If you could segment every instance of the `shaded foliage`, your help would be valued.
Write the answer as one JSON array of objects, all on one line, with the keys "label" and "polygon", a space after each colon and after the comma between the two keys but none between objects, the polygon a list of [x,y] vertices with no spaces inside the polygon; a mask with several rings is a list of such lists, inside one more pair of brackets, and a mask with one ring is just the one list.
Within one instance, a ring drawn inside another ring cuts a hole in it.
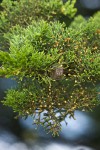
[{"label": "shaded foliage", "polygon": [[74,5],[76,1],[77,0],[69,0],[65,3],[64,4],[62,0],[55,0],[57,1],[51,0],[18,0],[14,1],[10,0],[3,0],[1,4],[0,5],[2,7],[3,11],[0,12],[0,46],[1,46],[3,50],[7,50],[9,46],[8,40],[7,42],[4,37],[3,38],[4,33],[8,32],[11,27],[17,25],[21,25],[19,26],[25,27],[31,23],[33,19],[34,20],[38,20],[42,18],[43,19],[47,21],[53,21],[58,20],[62,21],[60,22],[65,21],[67,25],[68,23],[69,25],[68,20],[70,21],[71,17],[72,19],[76,13],[77,9],[73,7],[75,6]]}]

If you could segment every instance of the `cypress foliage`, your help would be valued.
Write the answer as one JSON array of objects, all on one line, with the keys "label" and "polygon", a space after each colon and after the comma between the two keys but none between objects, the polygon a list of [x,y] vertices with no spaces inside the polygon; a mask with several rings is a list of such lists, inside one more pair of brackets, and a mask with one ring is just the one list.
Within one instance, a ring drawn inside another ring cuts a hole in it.
[{"label": "cypress foliage", "polygon": [[[71,23],[69,27],[67,27],[66,23],[61,23],[58,18],[54,17],[51,20],[51,10],[48,16],[45,12],[44,15],[39,12],[42,16],[34,20],[33,18],[26,26],[24,23],[24,17],[22,18],[22,22],[20,23],[14,20],[14,26],[9,19],[9,24],[4,24],[8,27],[10,23],[11,25],[8,32],[6,30],[3,39],[8,42],[9,46],[7,51],[0,50],[0,63],[1,61],[0,75],[7,78],[12,78],[17,81],[17,86],[15,89],[11,89],[6,92],[5,100],[3,100],[3,104],[12,107],[14,111],[19,113],[19,116],[26,117],[29,115],[33,116],[35,118],[33,120],[35,124],[44,126],[47,132],[52,132],[53,136],[58,135],[61,128],[61,121],[63,121],[67,115],[74,118],[74,111],[78,109],[87,111],[92,110],[95,106],[99,104],[98,97],[98,92],[97,85],[100,81],[100,18],[100,12],[96,13],[94,16],[87,20],[86,20],[81,16],[76,16]],[[49,10],[53,9],[53,11],[57,9],[61,8],[66,5],[59,1],[59,3],[45,0],[43,5]],[[9,18],[13,16],[15,12],[11,1],[7,4],[5,0],[3,4],[10,5],[9,6],[9,10],[12,9],[12,13],[10,14]],[[23,7],[30,7],[30,1],[23,0],[19,3],[29,2]],[[38,0],[35,4],[39,5],[39,11],[40,9],[40,5]],[[73,14],[73,11],[72,12],[68,10],[67,14]],[[72,5],[68,4],[71,8],[73,10]],[[50,15],[50,19],[46,19]],[[19,12],[17,17],[20,17]],[[39,15],[35,14],[36,18]],[[56,8],[52,6],[55,4]],[[33,13],[37,13],[35,10]],[[63,15],[67,15],[64,12]],[[41,115],[44,117],[41,119]],[[74,15],[69,15],[72,17]],[[59,13],[56,14],[59,16]],[[19,2],[15,2],[15,4]],[[18,9],[17,7],[14,8]]]}]

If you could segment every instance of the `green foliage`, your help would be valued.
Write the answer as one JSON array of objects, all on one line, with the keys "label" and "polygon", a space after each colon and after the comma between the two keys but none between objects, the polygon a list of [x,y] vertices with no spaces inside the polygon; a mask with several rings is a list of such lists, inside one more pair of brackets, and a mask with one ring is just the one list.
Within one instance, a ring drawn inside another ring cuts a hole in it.
[{"label": "green foliage", "polygon": [[[5,40],[4,36],[3,38],[4,33],[8,32],[11,27],[17,25],[21,25],[19,26],[25,27],[30,24],[33,20],[38,20],[42,18],[43,19],[47,21],[54,21],[56,20],[65,21],[67,25],[68,23],[68,18],[70,19],[74,17],[76,13],[77,9],[75,8],[74,7],[76,0],[69,0],[65,3],[62,2],[62,0],[55,0],[57,1],[51,0],[19,0],[15,1],[9,0],[3,0],[1,4],[1,7],[3,7],[3,11],[0,12],[0,46],[1,46],[3,50],[7,50],[9,46],[9,43]],[[65,19],[65,20],[63,19],[64,17]]]},{"label": "green foliage", "polygon": [[[13,89],[8,90],[6,93],[5,101],[2,103],[6,105],[12,107],[14,111],[19,113],[19,116],[27,117],[29,115],[34,116],[34,122],[35,124],[44,126],[47,131],[52,133],[53,135],[57,135],[61,129],[61,121],[63,121],[67,115],[74,118],[74,111],[78,109],[81,110],[91,110],[94,106],[99,104],[98,97],[99,99],[97,85],[100,80],[100,18],[100,11],[88,20],[86,20],[80,15],[74,18],[74,20],[68,27],[68,18],[72,18],[75,16],[76,10],[74,7],[76,0],[68,0],[65,4],[60,0],[20,0],[14,1],[8,0],[4,0],[1,4],[4,10],[0,12],[0,61],[1,65],[0,70],[0,77],[13,78],[17,83],[17,87]],[[41,115],[43,116],[41,121]]]},{"label": "green foliage", "polygon": [[[17,81],[18,85],[16,89],[7,90],[7,94],[5,99],[4,104],[12,107],[15,112],[19,112],[19,115],[27,117],[29,115],[34,116],[35,120],[34,123],[43,125],[48,131],[53,133],[53,135],[57,135],[61,129],[61,121],[63,121],[67,115],[74,118],[74,111],[78,109],[81,110],[91,110],[94,106],[99,104],[98,97],[98,91],[96,88],[97,83],[100,81],[100,23],[99,15],[100,17],[100,12],[99,12],[87,21],[78,15],[68,28],[64,23],[60,23],[59,21],[55,21],[50,22],[42,20],[36,21],[32,21],[31,24],[24,28],[21,26],[17,25],[10,28],[9,32],[5,34],[4,38],[8,40],[10,45],[9,51],[5,52],[0,50],[0,60],[1,64],[0,73],[1,76],[9,77],[13,78]],[[41,114],[43,114],[43,118],[41,121]],[[80,23],[80,17],[82,21],[80,25]]]}]

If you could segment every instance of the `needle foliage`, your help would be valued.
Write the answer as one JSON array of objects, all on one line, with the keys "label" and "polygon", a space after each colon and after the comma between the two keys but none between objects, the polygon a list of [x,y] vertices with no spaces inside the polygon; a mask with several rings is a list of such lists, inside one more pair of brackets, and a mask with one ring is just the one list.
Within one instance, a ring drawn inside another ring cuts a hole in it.
[{"label": "needle foliage", "polygon": [[[98,95],[99,95],[97,85],[100,81],[100,18],[100,11],[94,15],[94,16],[87,20],[86,20],[81,16],[76,16],[68,28],[66,23],[61,23],[58,18],[53,20],[50,18],[46,20],[44,17],[48,18],[48,16],[45,12],[44,16],[41,15],[41,19],[37,20],[32,19],[27,26],[23,24],[23,22],[16,24],[14,19],[15,26],[11,25],[9,31],[5,33],[3,37],[9,44],[9,49],[6,51],[0,50],[0,61],[1,63],[0,74],[2,77],[11,78],[16,80],[17,84],[16,88],[7,90],[5,100],[3,100],[3,104],[12,107],[15,112],[18,112],[19,116],[26,117],[29,115],[33,116],[33,120],[36,125],[43,125],[47,132],[51,132],[54,136],[58,134],[61,129],[61,123],[67,115],[74,118],[74,110],[83,110],[87,111],[92,110],[95,106],[99,104]],[[44,8],[48,6],[48,10],[53,9],[58,9],[62,7],[62,2],[59,1],[59,3],[55,2],[51,1],[50,2],[44,1]],[[55,3],[57,4],[57,8],[53,7]],[[14,9],[10,15],[13,16]],[[27,1],[23,0],[21,3]],[[26,2],[32,2],[31,0]],[[29,7],[26,4],[25,7]],[[11,22],[9,19],[9,25]],[[52,6],[51,2],[54,3]],[[36,13],[36,17],[38,16]]]}]

